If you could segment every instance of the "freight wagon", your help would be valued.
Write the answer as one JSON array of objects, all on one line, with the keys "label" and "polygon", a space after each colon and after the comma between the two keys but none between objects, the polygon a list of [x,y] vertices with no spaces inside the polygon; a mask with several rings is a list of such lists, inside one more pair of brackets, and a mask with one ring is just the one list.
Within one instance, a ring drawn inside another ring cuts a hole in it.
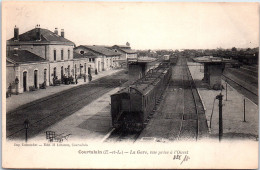
[{"label": "freight wagon", "polygon": [[123,129],[129,131],[139,131],[143,129],[148,120],[148,118],[153,111],[155,107],[162,95],[171,77],[172,71],[170,64],[167,62],[163,62],[156,68],[151,70],[142,78],[138,80],[129,86],[119,91],[111,96],[111,106],[112,124],[114,128],[118,128]]}]

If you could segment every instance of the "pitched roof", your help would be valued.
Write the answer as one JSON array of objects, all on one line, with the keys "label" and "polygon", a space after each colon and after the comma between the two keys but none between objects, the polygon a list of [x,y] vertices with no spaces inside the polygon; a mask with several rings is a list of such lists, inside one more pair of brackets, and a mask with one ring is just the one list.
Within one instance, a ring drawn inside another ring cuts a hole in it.
[{"label": "pitched roof", "polygon": [[113,47],[118,46],[116,47],[122,48],[126,48],[130,49],[132,47],[125,45],[115,45],[111,47]]},{"label": "pitched roof", "polygon": [[88,58],[95,58],[98,56],[96,54],[89,52],[84,54],[80,54],[76,52],[73,52],[73,58],[75,59]]},{"label": "pitched roof", "polygon": [[[78,47],[82,47],[87,49],[95,53],[107,56],[117,56],[121,55],[121,54],[108,49],[108,48],[103,47],[105,46],[91,46],[85,45],[81,45]],[[77,46],[76,48],[78,48]]]},{"label": "pitched roof", "polygon": [[26,50],[12,50],[7,53],[7,57],[6,57],[9,62],[20,63],[29,63],[38,62],[42,62],[46,61],[46,60],[37,55],[30,52]]},{"label": "pitched roof", "polygon": [[7,60],[6,63],[6,65],[13,65],[15,63]]},{"label": "pitched roof", "polygon": [[131,63],[147,63],[154,62],[158,60],[157,58],[147,57],[138,57],[136,58],[128,58],[128,61]]},{"label": "pitched roof", "polygon": [[[14,38],[9,39],[7,42],[13,44],[30,43],[35,43],[42,44],[40,43],[57,44],[62,44],[75,45],[73,42],[59,35],[58,35],[51,31],[47,29],[39,28],[35,28],[31,30],[19,35],[19,41],[14,41]],[[39,29],[41,33],[41,40],[37,40],[37,36],[36,35],[37,29]]]},{"label": "pitched roof", "polygon": [[135,54],[138,53],[134,50],[130,49],[124,49],[120,48],[119,50],[123,51],[124,53],[131,54]]},{"label": "pitched roof", "polygon": [[205,56],[201,56],[203,57],[199,57],[193,58],[193,61],[200,63],[223,63],[234,62],[233,60],[229,59],[221,58],[221,57]]},{"label": "pitched roof", "polygon": [[116,95],[122,93],[129,93],[133,89],[145,95],[146,94],[150,91],[159,83],[161,79],[169,70],[169,65],[167,64],[160,64],[159,66],[151,70],[143,77],[137,80],[130,85],[130,86],[123,89],[112,95]]}]

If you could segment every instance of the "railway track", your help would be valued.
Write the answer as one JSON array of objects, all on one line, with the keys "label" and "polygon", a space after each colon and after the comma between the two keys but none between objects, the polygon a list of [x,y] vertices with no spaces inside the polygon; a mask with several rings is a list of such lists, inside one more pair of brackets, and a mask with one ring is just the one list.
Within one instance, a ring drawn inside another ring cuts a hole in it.
[{"label": "railway track", "polygon": [[[103,142],[129,142],[133,143],[137,141],[139,137],[142,132],[143,131],[135,132],[130,132],[123,129],[117,129],[113,128],[110,132],[110,134],[103,139]],[[148,123],[153,116],[153,115],[156,111],[161,102],[164,97],[164,94],[162,94],[159,99],[154,108],[152,112],[148,117],[144,125],[144,129]]]},{"label": "railway track", "polygon": [[[9,139],[24,138],[25,129],[23,126],[23,119],[29,116],[30,126],[28,137],[32,137],[36,135],[44,129],[53,124],[72,114],[92,101],[114,88],[119,86],[123,83],[127,81],[126,79],[116,78],[112,80],[113,76],[109,76],[104,79],[103,78],[94,82],[85,85],[83,90],[79,91],[78,92],[79,88],[74,88],[67,91],[63,93],[53,96],[49,97],[46,99],[39,101],[41,102],[36,102],[21,109],[16,110],[7,114],[7,138]],[[50,109],[46,111],[46,108],[40,109],[45,106],[44,104],[45,102],[50,103],[63,97],[63,95],[70,96],[72,100],[68,99],[63,102],[57,103],[57,105],[53,104]],[[31,114],[29,110],[33,110],[37,108],[39,112],[35,117],[33,111]],[[17,123],[13,123],[11,122],[18,118],[22,119]],[[27,115],[22,113],[27,110]],[[89,92],[84,91],[85,89]]]},{"label": "railway track", "polygon": [[119,129],[115,129],[113,128],[111,133],[106,139],[105,138],[103,142],[129,142],[133,143],[136,142],[136,141],[141,133],[142,132],[132,132],[126,131]]},{"label": "railway track", "polygon": [[[193,80],[189,69],[187,65],[187,59],[183,57],[181,62],[182,68],[182,77],[183,97],[183,110],[180,128],[178,134],[177,138],[178,140],[189,139],[195,139],[197,140],[202,129],[200,129],[200,122],[201,116],[199,116],[204,114],[202,110],[201,109],[202,103],[197,91],[195,84]],[[205,132],[205,128],[204,126],[204,130]]]},{"label": "railway track", "polygon": [[249,68],[242,66],[241,65],[240,70],[245,73],[250,74],[255,77],[257,78],[258,76],[258,70],[253,69],[253,70]]},{"label": "railway track", "polygon": [[256,87],[258,87],[258,76],[255,76],[251,74],[246,73],[238,69],[229,68],[228,67],[225,71],[230,73],[239,77],[239,79],[244,80],[245,80],[249,83]]},{"label": "railway track", "polygon": [[[149,139],[156,139],[183,140],[197,140],[200,138],[208,135],[208,129],[205,115],[203,105],[200,98],[194,82],[188,67],[186,58],[179,57],[179,60],[177,65],[179,71],[178,72],[174,79],[170,81],[170,83],[166,89],[170,93],[166,94],[164,93],[165,97],[161,98],[165,101],[164,102],[155,107],[159,109],[154,111],[152,118],[142,132],[138,133],[134,133],[118,130],[114,130],[103,142],[133,142],[133,144],[136,140]],[[181,97],[182,99],[173,99],[173,94],[175,98]],[[173,104],[172,101],[176,101]],[[170,96],[167,94],[171,93]],[[178,102],[175,100],[179,100]]]},{"label": "railway track", "polygon": [[160,141],[193,140],[200,139],[200,138],[208,136],[208,130],[206,118],[204,110],[203,105],[200,98],[188,68],[187,64],[187,60],[183,56],[179,56],[177,63],[173,68],[173,72],[172,77],[166,90],[164,93],[165,97],[163,98],[163,102],[159,105],[152,118],[147,126],[142,132],[139,137],[140,141],[145,140],[145,141],[150,140],[149,141],[153,140],[157,141],[157,139]]},{"label": "railway track", "polygon": [[223,74],[222,75],[224,80],[227,82],[233,87],[237,90],[240,91],[241,94],[245,94],[243,95],[245,96],[253,102],[258,105],[258,94],[255,92],[254,92],[249,88],[242,85],[236,81]]},{"label": "railway track", "polygon": [[254,66],[247,65],[243,65],[242,68],[245,68],[255,72],[258,72],[258,65],[252,65]]}]

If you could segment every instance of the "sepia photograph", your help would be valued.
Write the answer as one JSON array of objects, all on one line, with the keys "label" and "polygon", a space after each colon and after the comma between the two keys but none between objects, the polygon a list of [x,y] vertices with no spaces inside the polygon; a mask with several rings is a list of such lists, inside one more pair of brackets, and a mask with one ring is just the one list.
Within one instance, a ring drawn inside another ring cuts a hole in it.
[{"label": "sepia photograph", "polygon": [[2,168],[75,168],[79,169],[106,168],[118,168],[122,169],[141,168],[163,169],[170,168],[180,169],[189,168],[206,169],[210,168],[225,169],[258,169],[259,119],[258,76],[259,40],[259,3],[255,2],[134,2],[40,1],[3,1],[2,6]]}]

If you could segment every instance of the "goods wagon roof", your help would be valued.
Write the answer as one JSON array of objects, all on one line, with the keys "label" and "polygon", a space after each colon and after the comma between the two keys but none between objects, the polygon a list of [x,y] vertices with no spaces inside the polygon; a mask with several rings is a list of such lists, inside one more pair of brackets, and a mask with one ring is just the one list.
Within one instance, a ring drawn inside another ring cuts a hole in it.
[{"label": "goods wagon roof", "polygon": [[[139,92],[144,95],[146,94],[153,89],[154,86],[157,85],[167,72],[169,68],[169,66],[167,65],[161,64],[156,68],[154,69],[149,71],[143,78],[139,79],[131,85],[131,87]],[[129,93],[130,86],[126,88],[122,89],[116,93],[114,94]]]}]

